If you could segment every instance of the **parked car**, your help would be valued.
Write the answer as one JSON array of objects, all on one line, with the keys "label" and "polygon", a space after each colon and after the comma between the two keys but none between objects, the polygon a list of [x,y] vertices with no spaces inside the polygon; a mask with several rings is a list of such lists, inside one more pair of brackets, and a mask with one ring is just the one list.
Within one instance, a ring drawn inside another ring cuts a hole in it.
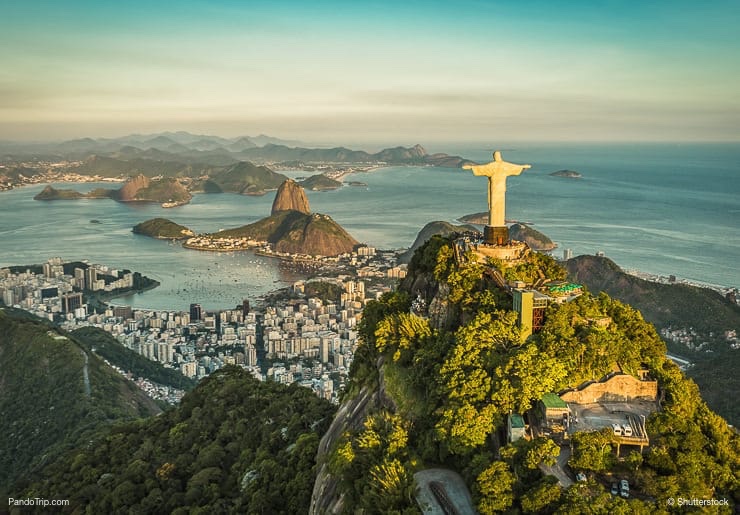
[{"label": "parked car", "polygon": [[632,428],[630,424],[624,424],[622,427],[624,436],[632,436],[633,433]]},{"label": "parked car", "polygon": [[626,498],[630,497],[629,496],[629,484],[627,480],[623,479],[620,482],[620,493],[621,497]]},{"label": "parked car", "polygon": [[615,482],[611,484],[611,494],[615,496],[617,496],[619,493],[619,484]]},{"label": "parked car", "polygon": [[583,472],[579,472],[576,476],[577,481],[583,482],[587,481],[587,477],[586,476]]},{"label": "parked car", "polygon": [[614,435],[618,436],[622,436],[622,429],[620,425],[613,422],[612,427]]}]

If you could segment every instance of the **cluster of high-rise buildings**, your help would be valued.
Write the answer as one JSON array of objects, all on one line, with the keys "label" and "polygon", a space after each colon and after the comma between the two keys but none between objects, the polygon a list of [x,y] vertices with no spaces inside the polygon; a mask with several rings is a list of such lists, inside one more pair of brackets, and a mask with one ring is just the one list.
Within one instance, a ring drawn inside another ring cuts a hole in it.
[{"label": "cluster of high-rise buildings", "polygon": [[[343,289],[338,302],[325,302],[315,297],[291,299],[275,306],[266,307],[261,320],[261,329],[266,357],[273,364],[267,371],[267,376],[279,382],[287,383],[300,382],[305,386],[311,387],[321,396],[331,400],[336,398],[336,393],[345,382],[357,343],[357,326],[367,299],[364,282],[351,279],[335,281]],[[293,285],[293,293],[302,294],[305,290],[305,282],[298,282]]]},{"label": "cluster of high-rise buildings", "polygon": [[308,295],[313,286],[303,281],[294,283],[287,298],[255,310],[247,300],[232,310],[207,311],[194,302],[188,311],[134,309],[129,306],[108,306],[102,313],[89,312],[84,295],[94,291],[133,287],[132,274],[97,265],[74,266],[53,257],[40,267],[23,271],[0,269],[0,293],[5,304],[25,309],[43,318],[59,322],[68,330],[89,326],[97,327],[109,333],[123,346],[149,359],[178,370],[185,376],[199,379],[226,365],[238,365],[250,370],[255,377],[285,383],[298,383],[315,391],[317,395],[335,401],[347,378],[357,342],[357,326],[368,298],[374,298],[389,288],[381,286],[366,292],[366,283],[351,276],[323,280],[332,284],[331,300]]},{"label": "cluster of high-rise buildings", "polygon": [[89,312],[83,298],[83,291],[102,292],[130,289],[134,284],[134,274],[128,271],[118,270],[102,265],[83,262],[76,264],[65,264],[59,256],[50,259],[37,270],[29,268],[19,272],[11,272],[10,268],[0,269],[0,297],[5,305],[18,306],[29,311],[42,318],[53,320],[58,314],[67,320],[85,318]]}]

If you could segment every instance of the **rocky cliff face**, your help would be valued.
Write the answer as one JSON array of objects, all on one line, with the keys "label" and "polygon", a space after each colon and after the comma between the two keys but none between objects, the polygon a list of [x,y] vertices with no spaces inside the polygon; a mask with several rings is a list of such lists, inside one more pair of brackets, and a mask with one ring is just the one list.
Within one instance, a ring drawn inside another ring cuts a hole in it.
[{"label": "rocky cliff face", "polygon": [[309,514],[314,515],[338,514],[345,512],[345,508],[351,508],[344,505],[344,495],[339,492],[340,478],[332,474],[329,470],[328,463],[329,453],[345,432],[360,429],[365,421],[369,412],[384,407],[395,412],[396,407],[392,399],[386,392],[383,369],[384,358],[380,357],[376,364],[378,371],[378,385],[377,390],[364,385],[356,396],[343,402],[335,415],[329,428],[320,441],[316,457],[318,468],[317,474],[312,493]]},{"label": "rocky cliff face", "polygon": [[189,191],[175,178],[164,178],[160,180],[152,180],[142,175],[137,175],[127,181],[115,195],[115,199],[121,202],[135,202],[133,201],[166,203],[174,205],[179,205],[187,203],[192,197]]},{"label": "rocky cliff face", "polygon": [[149,187],[151,183],[150,179],[140,174],[130,179],[121,187],[116,196],[118,200],[124,202],[137,200],[137,193],[141,190]]},{"label": "rocky cliff face", "polygon": [[344,499],[338,490],[340,479],[329,472],[328,462],[329,454],[332,448],[346,431],[359,429],[365,421],[369,408],[377,405],[379,400],[378,392],[374,393],[365,385],[354,399],[343,402],[333,420],[329,429],[321,439],[316,458],[318,466],[317,476],[314,484],[309,512],[312,515],[341,513],[344,507]]},{"label": "rocky cliff face", "polygon": [[281,184],[278,190],[272,206],[271,214],[274,215],[279,212],[292,210],[307,214],[310,213],[309,203],[304,190],[299,184],[289,178]]}]

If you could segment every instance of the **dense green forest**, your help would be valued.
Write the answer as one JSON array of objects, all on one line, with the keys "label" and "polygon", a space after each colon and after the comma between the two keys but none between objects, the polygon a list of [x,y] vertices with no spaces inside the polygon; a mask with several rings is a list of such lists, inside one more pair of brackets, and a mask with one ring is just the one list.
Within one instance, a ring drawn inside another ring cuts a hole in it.
[{"label": "dense green forest", "polygon": [[258,381],[240,368],[228,366],[212,374],[184,397],[179,407],[154,418],[120,425],[92,436],[88,444],[69,451],[36,475],[32,481],[16,485],[17,496],[70,499],[69,511],[91,513],[305,513],[309,503],[315,475],[315,460],[319,439],[331,421],[335,408],[305,388]]},{"label": "dense green forest", "polygon": [[3,307],[0,312],[0,430],[0,493],[8,492],[10,483],[19,475],[50,460],[59,449],[77,444],[84,440],[84,436],[110,422],[147,416],[161,412],[160,408],[131,382],[119,375],[94,354],[90,353],[72,336],[24,311]]},{"label": "dense green forest", "polygon": [[[381,388],[391,400],[370,412],[362,429],[347,431],[334,447],[328,462],[351,506],[368,510],[417,512],[412,494],[413,472],[436,465],[461,472],[481,513],[494,513],[512,509],[528,513],[638,513],[665,512],[669,497],[727,498],[736,503],[740,492],[737,474],[740,469],[740,440],[723,419],[710,411],[702,399],[695,384],[665,357],[665,346],[652,325],[644,321],[639,312],[603,293],[595,297],[587,293],[571,303],[549,306],[544,330],[522,342],[510,303],[495,292],[486,278],[486,267],[472,260],[462,266],[455,261],[450,241],[436,236],[415,254],[401,289],[367,305],[360,328],[362,343],[356,354],[348,397],[355,396],[362,387]],[[617,362],[627,374],[646,366],[658,382],[664,397],[662,410],[648,418],[647,428],[653,445],[643,455],[637,452],[617,460],[609,433],[583,433],[575,438],[571,467],[594,474],[593,479],[564,490],[537,468],[540,463],[552,463],[560,448],[549,438],[497,446],[497,435],[509,412],[525,413],[544,394],[606,375]],[[506,276],[562,278],[566,275],[549,257],[535,254],[529,262],[507,270]],[[641,494],[628,500],[608,494],[598,477],[627,477]],[[418,295],[424,298],[432,316],[412,312],[410,299]],[[607,317],[612,321],[606,327],[588,321]]]}]

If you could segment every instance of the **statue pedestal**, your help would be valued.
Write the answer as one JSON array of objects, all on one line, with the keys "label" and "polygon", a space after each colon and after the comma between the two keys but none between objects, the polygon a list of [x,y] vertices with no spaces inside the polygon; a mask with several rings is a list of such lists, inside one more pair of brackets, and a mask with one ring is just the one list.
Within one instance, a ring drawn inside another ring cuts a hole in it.
[{"label": "statue pedestal", "polygon": [[495,227],[486,225],[484,228],[484,242],[488,245],[506,245],[509,241],[509,232],[507,226],[497,226]]},{"label": "statue pedestal", "polygon": [[478,256],[478,263],[486,263],[489,258],[505,261],[510,264],[514,264],[522,261],[531,251],[526,243],[514,240],[509,240],[506,244],[502,245],[484,243],[479,245],[473,245],[472,252]]}]

